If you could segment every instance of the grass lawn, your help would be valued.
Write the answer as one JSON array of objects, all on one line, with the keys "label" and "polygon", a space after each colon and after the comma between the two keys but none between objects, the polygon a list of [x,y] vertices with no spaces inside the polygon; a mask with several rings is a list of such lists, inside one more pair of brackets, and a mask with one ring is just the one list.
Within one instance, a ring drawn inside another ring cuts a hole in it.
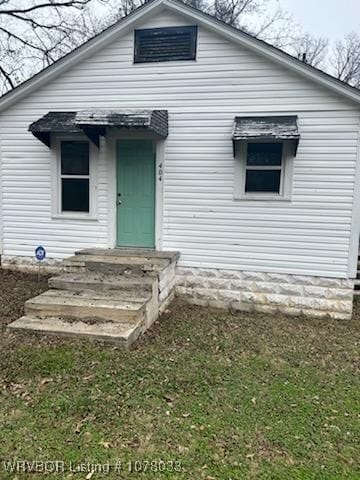
[{"label": "grass lawn", "polygon": [[[123,351],[111,345],[22,334],[10,334],[2,327],[0,342],[0,479],[88,479],[123,479],[139,478],[196,480],[281,479],[360,479],[359,418],[359,305],[351,322],[236,313],[184,305],[177,300],[132,351]],[[4,325],[21,314],[23,301],[45,288],[45,281],[37,285],[36,276],[0,272],[0,318]],[[12,459],[64,461],[66,471],[52,475],[6,472],[3,461]],[[108,463],[113,465],[122,461],[108,473],[71,472],[81,463],[101,464],[104,472]]]}]

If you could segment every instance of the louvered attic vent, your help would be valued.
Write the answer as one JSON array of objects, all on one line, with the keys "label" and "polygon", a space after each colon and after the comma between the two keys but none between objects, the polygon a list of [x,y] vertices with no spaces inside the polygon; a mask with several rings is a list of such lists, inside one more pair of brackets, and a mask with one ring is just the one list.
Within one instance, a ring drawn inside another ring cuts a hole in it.
[{"label": "louvered attic vent", "polygon": [[197,26],[184,26],[180,27],[172,27],[135,30],[135,38],[134,63],[157,62],[175,61],[182,60],[195,60],[196,56],[197,30]]}]

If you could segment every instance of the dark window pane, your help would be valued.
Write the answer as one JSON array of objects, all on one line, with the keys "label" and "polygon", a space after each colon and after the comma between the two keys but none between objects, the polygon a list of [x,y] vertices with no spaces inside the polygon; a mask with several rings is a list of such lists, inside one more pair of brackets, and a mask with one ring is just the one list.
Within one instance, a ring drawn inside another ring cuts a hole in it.
[{"label": "dark window pane", "polygon": [[265,192],[280,193],[280,182],[281,170],[246,170],[246,177],[245,192],[249,193],[252,192]]},{"label": "dark window pane", "polygon": [[247,165],[252,166],[281,166],[283,143],[249,143],[247,150]]},{"label": "dark window pane", "polygon": [[62,179],[62,211],[85,212],[89,212],[89,179]]},{"label": "dark window pane", "polygon": [[61,144],[61,173],[64,175],[89,175],[89,143],[85,141],[62,141]]}]

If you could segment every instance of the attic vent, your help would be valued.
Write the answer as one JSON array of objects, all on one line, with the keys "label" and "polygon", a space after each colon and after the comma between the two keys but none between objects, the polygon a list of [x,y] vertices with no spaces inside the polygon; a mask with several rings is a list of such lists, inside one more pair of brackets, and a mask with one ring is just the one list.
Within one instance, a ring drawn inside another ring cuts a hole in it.
[{"label": "attic vent", "polygon": [[135,38],[134,63],[155,62],[175,61],[182,60],[195,60],[196,56],[197,30],[197,26],[184,26],[180,27],[171,27],[135,30]]}]

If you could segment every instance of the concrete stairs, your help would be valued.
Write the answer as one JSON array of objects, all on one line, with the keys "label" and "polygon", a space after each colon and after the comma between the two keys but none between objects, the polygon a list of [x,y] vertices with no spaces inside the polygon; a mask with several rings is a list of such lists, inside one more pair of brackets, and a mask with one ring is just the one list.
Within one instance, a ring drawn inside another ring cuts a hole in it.
[{"label": "concrete stairs", "polygon": [[10,324],[8,328],[34,331],[41,333],[71,336],[79,336],[116,342],[128,348],[155,320],[173,298],[175,282],[175,267],[178,256],[178,252],[158,252],[147,250],[124,250],[120,249],[108,250],[92,249],[78,252],[63,262],[63,274],[49,279],[49,290],[25,303],[25,316]]}]

